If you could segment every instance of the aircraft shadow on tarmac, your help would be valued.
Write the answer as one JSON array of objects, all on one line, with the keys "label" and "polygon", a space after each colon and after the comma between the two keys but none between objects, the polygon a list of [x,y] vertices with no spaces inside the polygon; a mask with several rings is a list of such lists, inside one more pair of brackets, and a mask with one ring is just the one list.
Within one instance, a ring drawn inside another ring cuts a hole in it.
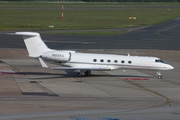
[{"label": "aircraft shadow on tarmac", "polygon": [[[74,71],[70,72],[72,71],[66,71],[66,73],[56,73],[40,72],[1,72],[0,74],[3,75],[30,75],[34,76],[32,75],[37,76],[30,79],[45,79],[60,78],[68,78],[75,77],[80,78],[82,77],[79,77],[77,76],[78,72]],[[91,77],[117,77],[130,78],[134,78],[132,77],[138,78],[136,77],[141,78],[154,78],[151,76],[147,76],[143,75],[145,76],[135,75],[123,75],[121,74],[117,75],[101,74],[91,74],[91,75],[83,77],[82,78]]]},{"label": "aircraft shadow on tarmac", "polygon": [[[78,77],[77,76],[77,72],[67,72],[67,74],[63,73],[61,74],[55,73],[39,72],[18,72],[15,74],[24,75],[33,75],[44,76],[42,77],[35,77],[30,79],[37,79],[37,80],[39,79],[43,80],[41,79],[45,79],[60,78],[66,78],[75,77],[80,78]],[[117,77],[130,78],[134,78],[132,77],[138,78],[136,77],[141,78],[152,78],[151,76],[147,76],[131,75],[121,75],[123,74],[115,75],[108,75],[108,74],[106,75],[102,74],[104,75],[98,74],[92,74],[86,77]],[[81,78],[86,78],[84,77],[83,77]]]}]

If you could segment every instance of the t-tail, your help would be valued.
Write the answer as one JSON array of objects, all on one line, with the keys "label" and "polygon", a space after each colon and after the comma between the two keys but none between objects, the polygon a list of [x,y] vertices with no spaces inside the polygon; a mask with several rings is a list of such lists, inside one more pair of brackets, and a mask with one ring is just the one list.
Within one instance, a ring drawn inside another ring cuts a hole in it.
[{"label": "t-tail", "polygon": [[45,44],[41,38],[40,34],[35,32],[15,32],[15,35],[22,35],[27,49],[29,54],[29,57],[38,58],[42,55],[42,53],[46,52],[53,51],[52,49],[48,48],[46,44]]}]

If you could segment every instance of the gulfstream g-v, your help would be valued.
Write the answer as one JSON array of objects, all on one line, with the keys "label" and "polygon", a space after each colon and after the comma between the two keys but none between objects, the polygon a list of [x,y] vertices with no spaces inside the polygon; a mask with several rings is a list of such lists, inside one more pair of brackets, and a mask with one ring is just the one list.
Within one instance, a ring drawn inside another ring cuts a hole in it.
[{"label": "gulfstream g-v", "polygon": [[[78,76],[80,77],[83,76],[87,76],[92,73],[91,72],[92,70],[103,71],[113,70],[120,69],[137,69],[152,70],[156,71],[159,79],[163,78],[162,77],[160,70],[169,70],[174,69],[174,67],[168,64],[163,62],[160,58],[154,57],[150,57],[123,55],[105,54],[85,53],[79,53],[75,51],[71,50],[56,50],[48,48],[41,38],[39,33],[33,32],[14,32],[16,33],[11,33],[17,35],[22,35],[28,52],[30,57],[34,58],[39,59],[40,63],[41,63],[42,67],[54,69],[59,70],[79,70]],[[50,67],[44,62],[46,61],[52,61],[60,65],[57,67]]]}]

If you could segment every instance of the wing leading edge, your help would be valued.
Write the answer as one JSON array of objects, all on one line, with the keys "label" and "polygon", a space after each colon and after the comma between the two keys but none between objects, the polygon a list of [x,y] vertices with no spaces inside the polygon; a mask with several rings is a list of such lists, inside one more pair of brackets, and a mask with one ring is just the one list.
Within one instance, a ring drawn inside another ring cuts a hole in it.
[{"label": "wing leading edge", "polygon": [[98,68],[93,67],[89,67],[83,66],[85,67],[51,67],[51,69],[58,70],[91,70],[102,71],[106,71],[111,70],[111,68],[105,67],[96,67]]}]

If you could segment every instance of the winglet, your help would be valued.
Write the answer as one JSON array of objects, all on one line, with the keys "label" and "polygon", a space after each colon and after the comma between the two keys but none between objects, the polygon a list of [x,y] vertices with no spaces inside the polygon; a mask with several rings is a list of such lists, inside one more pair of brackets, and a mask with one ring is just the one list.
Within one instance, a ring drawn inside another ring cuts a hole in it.
[{"label": "winglet", "polygon": [[43,60],[42,58],[39,58],[39,62],[40,62],[43,68],[49,68]]}]

